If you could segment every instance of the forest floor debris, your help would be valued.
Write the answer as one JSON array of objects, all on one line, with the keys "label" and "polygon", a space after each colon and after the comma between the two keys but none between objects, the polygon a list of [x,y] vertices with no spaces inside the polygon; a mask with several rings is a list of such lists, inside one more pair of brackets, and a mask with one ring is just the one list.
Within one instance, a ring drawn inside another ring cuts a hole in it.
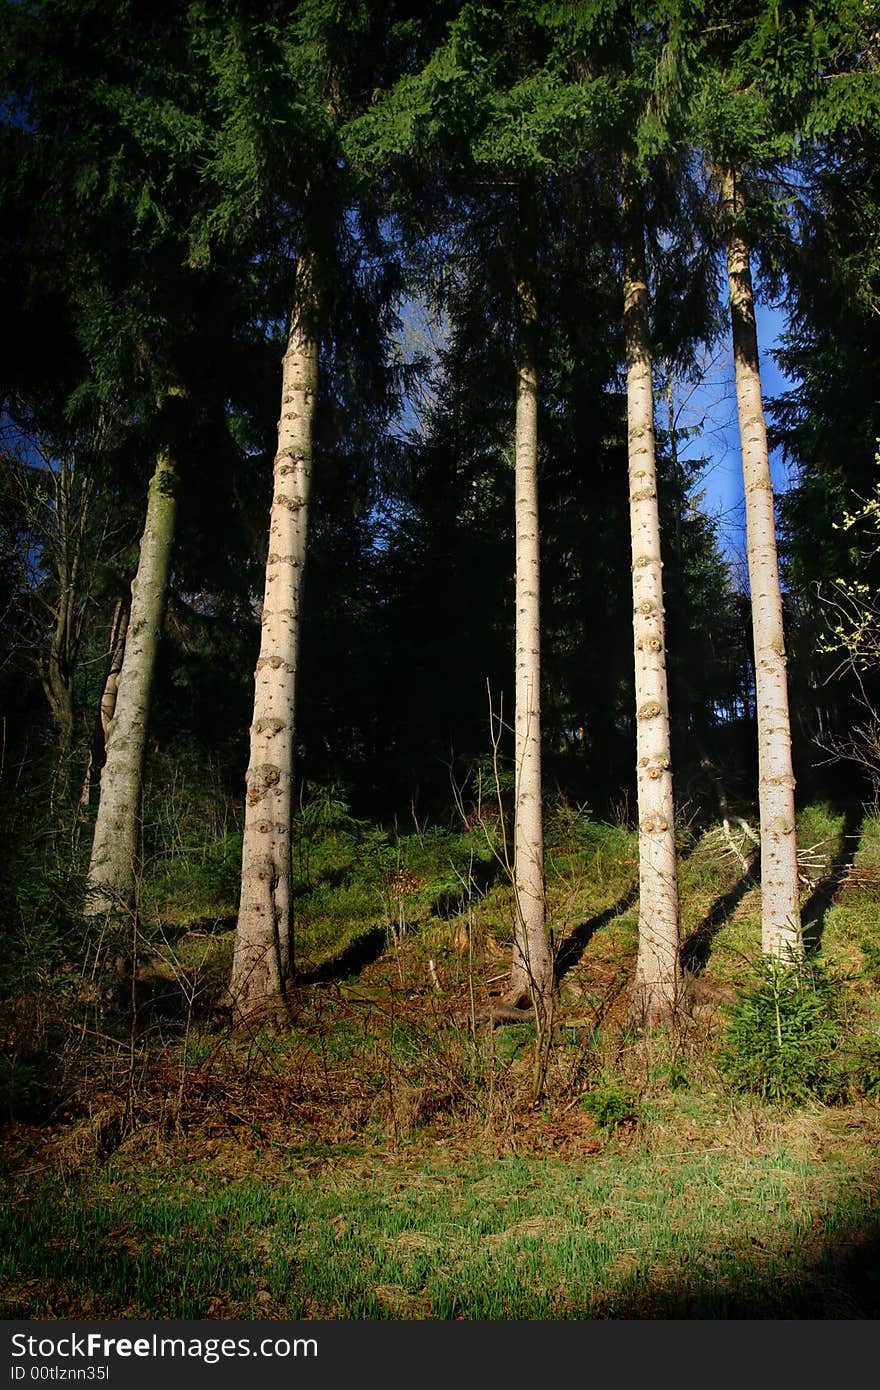
[{"label": "forest floor debris", "polygon": [[[558,1023],[540,1099],[532,1090],[536,1038],[532,1023],[471,1027],[469,1020],[503,988],[498,966],[509,941],[509,887],[486,873],[480,893],[433,913],[448,840],[414,846],[412,872],[402,877],[400,844],[388,858],[391,883],[415,885],[393,949],[367,955],[340,977],[324,921],[334,897],[325,891],[317,933],[304,935],[290,1032],[234,1038],[211,1016],[211,983],[225,958],[224,931],[155,935],[155,963],[141,961],[139,1031],[114,1043],[45,1113],[11,1116],[3,1131],[0,1312],[3,1317],[330,1318],[877,1317],[880,1310],[876,1255],[880,1247],[880,1119],[870,1053],[851,1074],[864,1079],[827,1102],[784,1106],[730,1091],[718,1058],[729,1010],[751,973],[758,922],[748,894],[736,901],[740,870],[697,841],[682,859],[683,918],[690,937],[709,922],[675,1030],[643,1034],[627,1017],[635,943],[632,846],[627,834],[586,823],[561,850],[547,891],[563,962]],[[877,912],[849,883],[823,907],[820,939],[827,970],[836,973],[848,1024],[867,1047],[877,1030]],[[307,925],[311,892],[321,895],[322,851],[313,845],[300,918]],[[367,889],[339,871],[346,852],[330,848],[338,890],[353,901]],[[877,831],[870,823],[854,862],[872,862]],[[177,992],[176,1007],[156,1006],[156,990]],[[803,829],[815,844],[817,814]],[[7,1016],[10,1037],[25,1024]]]}]

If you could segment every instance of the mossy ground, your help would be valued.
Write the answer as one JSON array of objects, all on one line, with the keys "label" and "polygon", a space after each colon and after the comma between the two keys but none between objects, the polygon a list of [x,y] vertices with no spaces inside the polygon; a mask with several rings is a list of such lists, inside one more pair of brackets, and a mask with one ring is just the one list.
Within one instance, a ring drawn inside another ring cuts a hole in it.
[{"label": "mossy ground", "polygon": [[[644,1035],[627,1017],[637,932],[636,837],[563,806],[547,826],[548,906],[560,968],[559,1029],[536,1097],[536,1038],[530,1025],[473,1030],[465,1020],[503,986],[513,906],[496,825],[401,833],[365,825],[331,806],[318,824],[302,827],[295,853],[298,981],[289,1033],[231,1037],[212,1011],[230,961],[232,904],[223,868],[236,860],[235,829],[166,857],[144,881],[135,1010],[106,1032],[99,1058],[68,1034],[64,1078],[37,1116],[8,1096],[0,1225],[0,1316],[9,1317],[322,1318],[875,1317],[880,1309],[877,1269],[880,1111],[869,1081],[842,1087],[834,1103],[778,1107],[729,1089],[720,1061],[730,1005],[752,979],[760,936],[758,883],[742,868],[749,840],[683,826],[680,835],[686,997],[675,1029]],[[799,823],[812,953],[837,989],[844,1051],[875,1048],[880,1028],[880,927],[873,870],[880,864],[878,823],[811,806]]]}]

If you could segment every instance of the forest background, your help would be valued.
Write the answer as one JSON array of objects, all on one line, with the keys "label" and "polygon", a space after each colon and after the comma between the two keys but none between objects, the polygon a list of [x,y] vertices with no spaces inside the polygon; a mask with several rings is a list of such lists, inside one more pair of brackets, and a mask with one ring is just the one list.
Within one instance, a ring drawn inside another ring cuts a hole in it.
[{"label": "forest background", "polygon": [[[505,3],[50,3],[4,6],[0,232],[4,304],[0,577],[2,1099],[10,1173],[2,1271],[8,1315],[409,1317],[876,1316],[876,1106],[880,1091],[880,644],[878,640],[878,16],[875,4]],[[776,310],[783,391],[740,417],[745,463],[763,421],[791,484],[777,499],[753,476],[746,495],[770,500],[771,566],[785,635],[759,644],[768,586],[729,545],[706,494],[715,453],[713,373],[754,313],[750,280]],[[777,657],[788,710],[768,734],[760,685],[768,650]],[[788,838],[788,906],[773,916],[778,842]],[[798,779],[758,767],[771,735]],[[764,799],[785,785],[798,815],[789,822]]]}]

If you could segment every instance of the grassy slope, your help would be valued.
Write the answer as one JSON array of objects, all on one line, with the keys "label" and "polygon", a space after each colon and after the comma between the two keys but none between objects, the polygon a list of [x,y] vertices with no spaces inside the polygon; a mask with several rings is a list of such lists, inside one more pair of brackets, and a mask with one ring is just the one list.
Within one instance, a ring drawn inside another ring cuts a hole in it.
[{"label": "grassy slope", "polygon": [[[482,832],[385,835],[328,806],[302,834],[296,851],[299,986],[291,1035],[234,1042],[211,1025],[209,1005],[228,961],[235,836],[165,855],[144,886],[145,922],[155,954],[141,972],[140,1041],[48,1123],[8,1125],[0,1234],[0,1316],[521,1318],[666,1316],[877,1317],[879,1107],[856,1093],[844,1104],[784,1110],[728,1092],[717,1063],[727,1004],[751,977],[759,936],[759,895],[724,836],[681,833],[683,922],[693,968],[687,1017],[676,1037],[643,1038],[626,1023],[626,988],[635,959],[635,837],[567,810],[556,814],[548,833],[548,903],[562,964],[561,1027],[541,1104],[532,1104],[534,1042],[528,1026],[473,1033],[453,1019],[500,987],[509,939],[510,891]],[[803,889],[808,929],[843,994],[849,1034],[876,1038],[878,1022],[880,832],[874,820],[855,832],[826,808],[813,807],[800,817],[800,841],[815,888]]]}]

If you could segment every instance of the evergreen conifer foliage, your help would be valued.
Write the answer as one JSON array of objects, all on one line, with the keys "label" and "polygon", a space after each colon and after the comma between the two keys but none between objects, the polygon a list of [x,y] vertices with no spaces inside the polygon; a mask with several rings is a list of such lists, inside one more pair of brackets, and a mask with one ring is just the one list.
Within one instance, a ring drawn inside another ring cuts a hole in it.
[{"label": "evergreen conifer foliage", "polygon": [[[404,809],[429,755],[445,785],[450,730],[467,726],[469,761],[485,749],[485,680],[515,686],[511,982],[501,1009],[536,1012],[545,1037],[556,1005],[544,896],[542,782],[579,764],[578,797],[606,810],[638,784],[641,914],[636,996],[645,1019],[669,1020],[679,992],[672,755],[719,732],[712,695],[738,696],[736,661],[716,681],[675,650],[687,711],[670,708],[665,608],[673,569],[679,630],[689,621],[685,577],[700,580],[700,625],[719,594],[718,647],[731,631],[730,605],[709,528],[686,524],[683,470],[656,445],[653,359],[678,362],[713,330],[704,277],[726,258],[747,486],[758,677],[766,951],[786,955],[798,951],[794,800],[778,566],[755,335],[752,267],[768,243],[780,161],[795,160],[803,133],[827,139],[829,199],[842,207],[843,128],[872,107],[873,58],[843,31],[858,7],[815,5],[802,24],[795,6],[662,4],[438,4],[423,18],[414,7],[211,0],[184,8],[47,2],[7,8],[7,77],[20,102],[3,132],[4,209],[0,237],[24,269],[45,330],[53,302],[63,307],[63,348],[54,394],[32,358],[8,376],[30,411],[62,423],[114,401],[123,446],[107,464],[107,494],[148,503],[128,637],[112,714],[90,878],[89,910],[106,915],[131,903],[137,863],[140,783],[163,606],[170,584],[185,594],[225,565],[235,571],[241,628],[260,633],[247,768],[240,910],[229,996],[237,1023],[285,1026],[295,969],[290,844],[299,769],[333,768],[384,794],[383,813]],[[396,521],[379,534],[376,436],[394,407],[382,336],[394,312],[397,262],[417,259],[450,328],[442,358],[448,396],[434,405],[423,440],[400,446]],[[799,456],[839,501],[857,469],[832,467],[837,405],[816,401],[812,382],[793,406]],[[302,713],[301,659],[307,546],[330,450],[319,583],[311,589],[305,652],[310,665],[344,606],[345,631]],[[274,454],[266,564],[261,566],[265,519],[249,560],[216,543],[225,492],[252,499]],[[799,287],[805,362],[831,362],[837,325],[806,272]],[[240,410],[251,439],[278,430],[249,475],[232,473],[246,451],[209,458]],[[713,239],[689,212],[710,166],[723,188]],[[280,368],[281,408],[252,405],[253,372]],[[202,536],[183,558],[173,528],[202,498]],[[875,413],[851,407],[865,482]],[[321,711],[321,692],[347,664],[345,696]],[[605,758],[608,784],[596,796],[586,777]],[[40,259],[54,257],[49,293],[38,293]],[[856,246],[862,280],[876,277],[876,259]],[[333,587],[333,565],[345,551],[346,583]],[[630,503],[632,573],[622,564]],[[438,665],[415,672],[417,642]],[[857,329],[868,356],[872,307]],[[661,578],[660,521],[672,563]],[[804,439],[817,421],[831,442]],[[872,183],[859,205],[876,215]]]},{"label": "evergreen conifer foliage", "polygon": [[[272,278],[271,250],[252,234],[253,189],[238,166],[230,173],[230,133],[223,120],[230,82],[245,83],[228,58],[236,18],[230,6],[132,8],[105,0],[93,6],[50,0],[3,15],[11,39],[5,54],[8,84],[21,96],[19,143],[26,145],[25,173],[34,191],[33,242],[59,280],[65,271],[64,300],[79,354],[59,414],[75,420],[109,412],[125,444],[106,463],[120,498],[149,497],[135,586],[136,597],[119,676],[90,869],[86,913],[126,908],[132,899],[138,855],[141,769],[156,658],[169,579],[178,494],[210,500],[203,516],[229,518],[229,470],[242,461],[232,422],[237,410],[252,407],[250,370],[272,309],[263,285]],[[195,553],[217,548],[203,533],[187,558],[187,583],[197,588],[201,579]],[[228,55],[225,69],[214,62],[219,49]],[[188,539],[199,529],[190,515]]]},{"label": "evergreen conifer foliage", "polygon": [[[20,99],[19,124],[24,134],[23,168],[34,192],[31,238],[59,282],[66,271],[63,292],[78,351],[67,363],[68,398],[60,402],[55,427],[110,418],[133,434],[134,421],[160,437],[136,588],[135,615],[121,669],[121,691],[109,729],[108,753],[87,888],[86,915],[128,907],[133,894],[139,832],[140,786],[150,689],[164,605],[175,516],[175,469],[165,422],[165,401],[176,388],[176,361],[186,354],[185,271],[186,222],[196,180],[188,157],[198,140],[197,123],[179,103],[181,27],[155,27],[155,15],[121,26],[119,5],[87,7],[52,1],[7,14],[6,78]],[[112,481],[124,493],[126,479]]]},{"label": "evergreen conifer foliage", "polygon": [[[880,218],[880,124],[877,113],[880,85],[876,44],[868,37],[823,87],[821,107],[812,114],[816,135],[801,159],[797,252],[788,269],[788,323],[777,358],[794,385],[768,405],[775,422],[770,435],[795,471],[795,485],[780,499],[781,549],[786,580],[797,609],[792,654],[792,693],[803,732],[829,756],[848,749],[880,703],[877,672],[855,673],[838,648],[829,653],[826,635],[842,618],[836,604],[857,585],[878,591],[878,559],[853,542],[853,531],[841,523],[844,516],[860,509],[875,489],[875,451],[880,432],[880,403],[875,387],[875,365],[880,347],[880,258],[875,230]],[[836,764],[846,786],[854,765]]]},{"label": "evergreen conifer foliage", "polygon": [[[502,225],[510,239],[501,252],[509,267],[505,297],[515,303],[516,341],[515,482],[515,571],[514,862],[511,868],[516,900],[511,984],[502,1006],[509,1010],[531,999],[543,1020],[550,1020],[554,990],[552,962],[545,924],[541,776],[540,568],[537,488],[539,449],[537,430],[539,385],[537,271],[543,237],[541,209],[553,200],[555,171],[576,165],[590,126],[609,122],[617,109],[615,83],[603,76],[576,82],[560,81],[562,66],[579,43],[600,42],[604,26],[603,6],[589,6],[581,20],[552,5],[537,12],[530,6],[513,4],[501,7],[461,5],[420,71],[404,75],[352,129],[350,137],[362,160],[398,160],[424,178],[443,166],[451,198],[480,200],[482,188],[506,191],[508,207]],[[471,240],[468,256],[480,253]]]}]

